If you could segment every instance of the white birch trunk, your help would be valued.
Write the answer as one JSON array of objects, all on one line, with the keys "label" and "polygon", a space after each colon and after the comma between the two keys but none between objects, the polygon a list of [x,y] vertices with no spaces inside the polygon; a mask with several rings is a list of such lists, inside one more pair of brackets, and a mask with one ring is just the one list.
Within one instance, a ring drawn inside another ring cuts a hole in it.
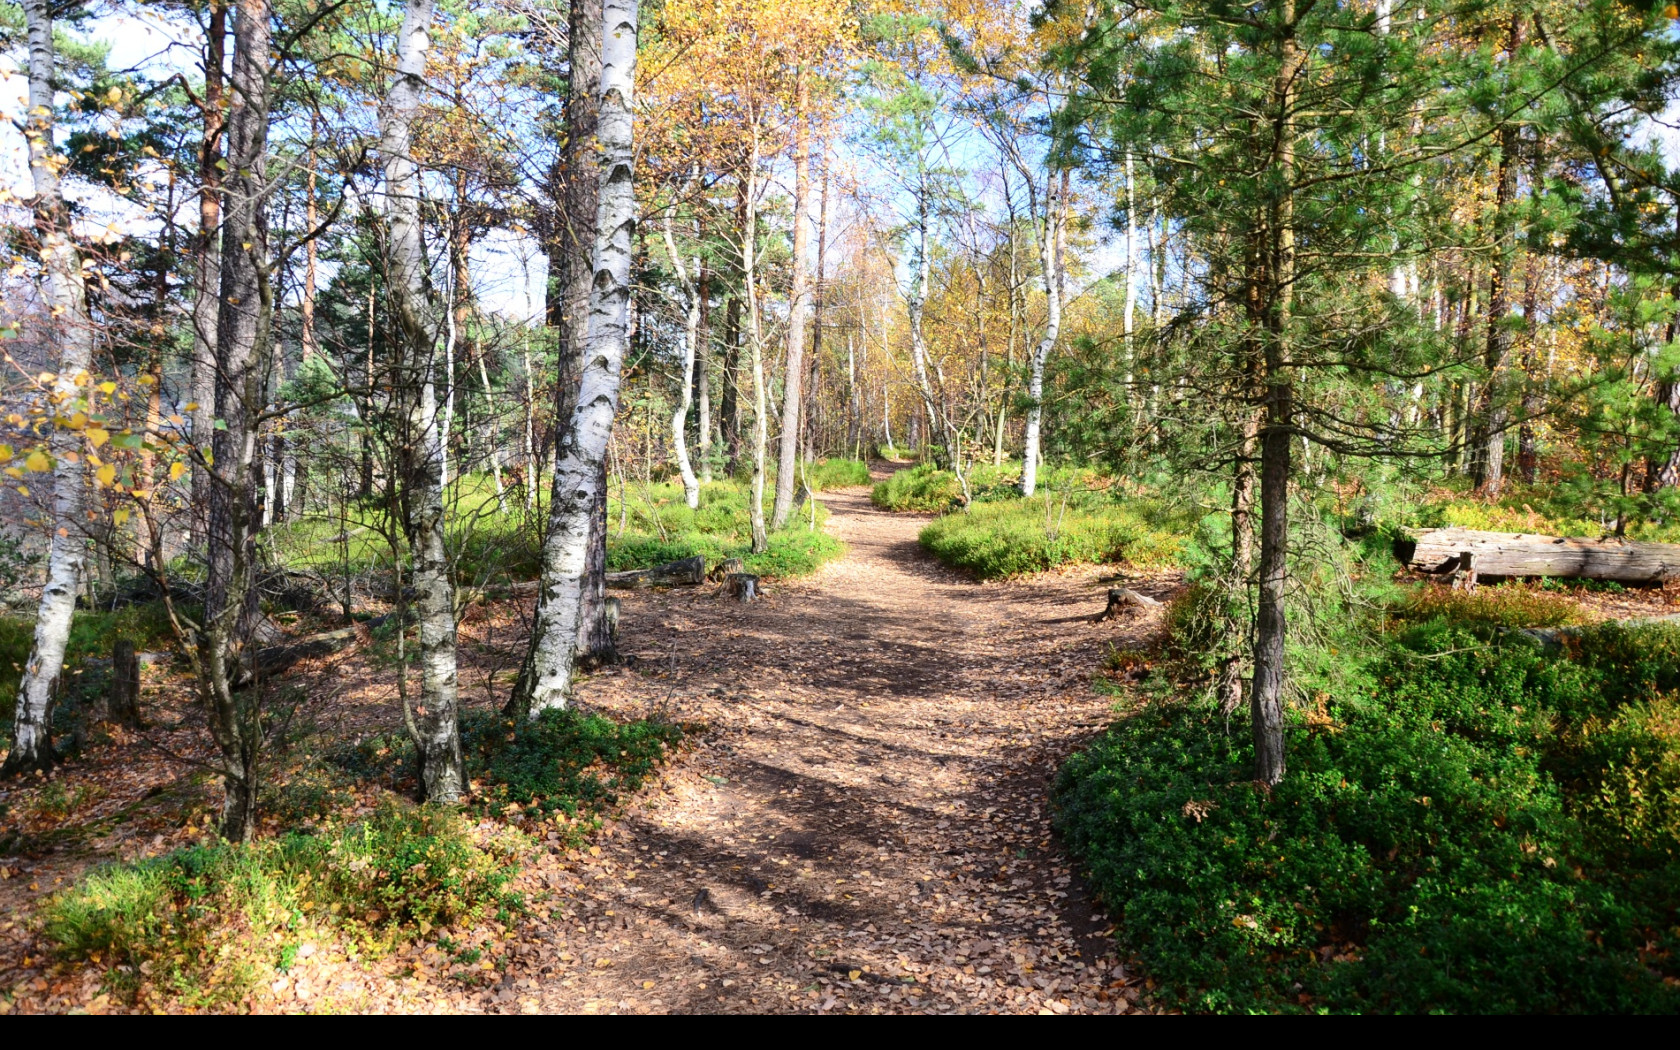
[{"label": "white birch trunk", "polygon": [[771,526],[778,530],[786,525],[792,513],[803,403],[802,390],[807,323],[813,302],[807,265],[809,190],[809,125],[807,117],[808,84],[804,70],[797,72],[794,139],[795,190],[793,203],[792,272],[791,280],[778,472]]},{"label": "white birch trunk", "polygon": [[1046,178],[1045,213],[1039,237],[1039,247],[1046,291],[1047,319],[1045,333],[1031,356],[1028,389],[1029,406],[1027,411],[1023,457],[1022,492],[1025,497],[1035,494],[1040,456],[1043,387],[1046,362],[1057,341],[1061,319],[1061,291],[1060,231],[1065,202],[1055,188],[1053,175]]},{"label": "white birch trunk", "polygon": [[586,346],[578,399],[559,445],[548,531],[543,550],[543,580],[530,651],[519,689],[530,712],[567,705],[576,653],[587,572],[591,521],[604,474],[604,461],[618,405],[622,364],[627,345],[632,246],[636,217],[633,177],[633,94],[638,26],[636,0],[605,0],[598,124],[599,191]]},{"label": "white birch trunk", "polygon": [[412,125],[419,111],[435,0],[407,0],[398,40],[396,72],[380,115],[380,152],[383,159],[391,294],[404,339],[396,387],[405,407],[408,432],[401,480],[408,490],[405,527],[408,534],[419,631],[420,696],[409,723],[418,753],[424,795],[428,800],[450,804],[459,800],[465,783],[458,728],[457,641],[453,591],[445,542],[443,417],[436,394],[436,330],[425,281],[426,253],[421,239],[419,170],[412,156]]},{"label": "white birch trunk", "polygon": [[664,240],[686,303],[685,335],[679,385],[679,403],[671,419],[674,452],[683,485],[686,505],[691,509],[699,509],[699,483],[689,456],[686,438],[687,417],[692,404],[694,368],[700,316],[699,296],[694,279],[700,264],[699,258],[695,257],[693,274],[683,263],[672,229],[671,213],[667,209],[663,225]]},{"label": "white birch trunk", "polygon": [[[93,336],[79,254],[69,238],[70,224],[57,175],[63,162],[54,149],[53,88],[55,57],[52,17],[47,0],[24,0],[28,45],[29,163],[35,191],[33,207],[46,283],[46,299],[54,319],[50,332],[58,350],[58,371],[51,388],[59,412],[68,412],[83,390],[75,381],[91,367]],[[13,745],[0,772],[7,774],[50,769],[56,759],[50,740],[52,714],[85,562],[86,538],[81,519],[85,492],[84,467],[68,457],[81,444],[78,433],[55,427],[48,441],[53,461],[53,532],[49,547],[47,576],[39,604],[32,649],[20,683],[14,718]]]},{"label": "white birch trunk", "polygon": [[765,484],[768,413],[760,315],[756,278],[757,168],[760,157],[756,123],[747,174],[747,203],[742,245],[742,263],[748,310],[751,376],[754,401],[754,453],[749,512],[751,531],[751,551],[761,554],[769,548],[763,502]]}]

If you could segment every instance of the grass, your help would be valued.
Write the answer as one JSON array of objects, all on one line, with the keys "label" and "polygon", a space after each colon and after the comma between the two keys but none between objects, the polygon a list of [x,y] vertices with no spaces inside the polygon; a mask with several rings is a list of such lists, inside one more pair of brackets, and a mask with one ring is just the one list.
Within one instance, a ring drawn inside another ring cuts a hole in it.
[{"label": "grass", "polygon": [[1125,561],[1144,566],[1173,564],[1182,546],[1178,536],[1188,525],[1165,514],[1152,500],[1116,501],[1114,482],[1088,469],[1045,469],[1035,497],[1020,497],[1020,463],[976,464],[968,475],[972,504],[963,510],[960,485],[953,474],[926,464],[897,472],[872,488],[872,502],[883,509],[942,513],[920,532],[920,543],[943,562],[986,579],[1009,578],[1079,562],[1101,563]]},{"label": "grass", "polygon": [[1164,685],[1062,769],[1055,795],[1058,824],[1118,921],[1119,935],[1170,1000],[1188,1008],[1232,1012],[1672,1012],[1680,1008],[1680,655],[1680,628],[1583,627],[1559,657],[1506,628],[1566,620],[1542,591],[1484,589],[1476,595],[1433,594],[1408,600],[1385,635],[1367,632],[1339,687],[1315,692],[1291,707],[1287,742],[1288,776],[1269,792],[1250,782],[1252,748],[1246,728]]},{"label": "grass", "polygon": [[545,711],[535,719],[517,724],[499,715],[477,714],[466,717],[462,724],[463,747],[470,776],[483,779],[474,802],[489,814],[540,820],[562,816],[575,828],[588,825],[621,797],[638,789],[682,738],[682,728],[667,722],[651,720],[620,724],[603,717],[570,709]]},{"label": "grass", "polygon": [[290,834],[250,845],[219,843],[179,850],[155,858],[97,869],[42,907],[42,929],[65,958],[106,966],[109,985],[141,994],[158,993],[190,1006],[233,1002],[290,966],[301,943],[315,937],[338,935],[356,952],[377,953],[432,930],[470,924],[496,912],[509,919],[522,903],[508,888],[521,840],[506,836],[476,837],[457,816],[441,811],[389,803],[363,822],[326,827],[317,835]]},{"label": "grass", "polygon": [[682,737],[681,728],[654,720],[623,724],[570,710],[549,712],[518,726],[492,714],[468,715],[461,726],[472,795],[466,808],[507,822],[491,833],[443,810],[385,801],[369,819],[347,824],[321,812],[337,807],[359,779],[399,782],[413,771],[413,747],[404,737],[381,737],[327,756],[273,789],[287,819],[303,824],[320,818],[314,834],[292,833],[246,845],[216,843],[96,870],[48,901],[42,912],[43,931],[65,959],[106,966],[108,985],[145,996],[155,992],[188,1006],[235,1002],[288,967],[303,941],[336,938],[352,953],[379,954],[412,939],[495,916],[508,922],[523,903],[508,887],[528,839],[512,824],[560,832],[563,843],[576,846],[620,798],[640,787]]},{"label": "grass", "polygon": [[870,485],[869,465],[860,460],[836,458],[808,461],[804,466],[803,480],[814,491],[830,491],[836,489]]},{"label": "grass", "polygon": [[[622,494],[616,486],[609,496],[608,568],[613,571],[650,567],[698,555],[712,565],[727,558],[742,558],[747,571],[771,578],[804,575],[843,553],[843,545],[821,529],[828,514],[819,501],[802,507],[786,528],[768,534],[768,551],[752,554],[749,510],[750,486],[744,482],[718,481],[701,487],[699,509],[688,509],[680,483],[626,484]],[[766,514],[773,499],[767,485]]]},{"label": "grass", "polygon": [[[60,687],[60,710],[69,713],[76,701],[84,699],[89,692],[106,688],[105,674],[87,672],[89,658],[109,660],[115,640],[123,637],[133,641],[139,651],[170,649],[174,644],[174,637],[161,603],[140,603],[113,610],[78,609],[75,613],[65,655],[65,677]],[[0,740],[9,740],[15,701],[23,670],[32,649],[35,623],[34,617],[0,616]]]},{"label": "grass", "polygon": [[1053,492],[1029,499],[974,504],[968,511],[948,514],[933,520],[920,532],[920,543],[944,563],[970,571],[982,579],[1003,579],[1079,562],[1100,563],[1125,561],[1144,566],[1171,563],[1178,549],[1178,540],[1169,532],[1151,526],[1138,512],[1113,503],[1091,506],[1062,505]]}]

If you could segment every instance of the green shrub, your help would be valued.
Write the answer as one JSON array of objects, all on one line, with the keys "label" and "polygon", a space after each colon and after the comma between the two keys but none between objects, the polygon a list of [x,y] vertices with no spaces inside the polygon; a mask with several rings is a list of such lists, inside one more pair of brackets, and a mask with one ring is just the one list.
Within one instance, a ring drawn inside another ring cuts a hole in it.
[{"label": "green shrub", "polygon": [[1170,564],[1178,549],[1177,539],[1148,525],[1137,513],[1113,504],[1092,509],[1061,505],[1054,494],[1008,502],[976,503],[965,512],[949,514],[931,521],[920,533],[920,543],[944,563],[973,572],[982,579],[1007,578],[1078,562],[1100,563],[1126,561],[1140,565]]},{"label": "green shrub", "polygon": [[1120,934],[1167,994],[1187,1006],[1217,1011],[1590,1012],[1680,1010],[1680,867],[1672,852],[1676,768],[1674,707],[1648,690],[1680,677],[1680,629],[1587,628],[1568,660],[1514,635],[1488,645],[1442,614],[1404,628],[1336,695],[1321,694],[1291,714],[1287,778],[1270,792],[1250,783],[1250,734],[1198,703],[1167,701],[1141,708],[1064,766],[1056,790],[1057,822],[1120,922]]},{"label": "green shrub", "polygon": [[[712,565],[730,557],[742,558],[749,572],[772,578],[805,575],[844,552],[844,545],[821,529],[828,515],[819,500],[814,505],[816,528],[811,528],[811,506],[803,507],[786,528],[770,533],[767,552],[751,553],[750,487],[731,480],[701,486],[698,510],[688,508],[679,484],[660,484],[629,487],[622,497],[615,491],[609,499],[608,569],[615,571],[651,567],[698,555]],[[773,495],[766,490],[767,509]]]},{"label": "green shrub", "polygon": [[387,804],[364,822],[244,845],[224,843],[192,847],[145,860],[97,869],[46,903],[42,911],[43,933],[68,958],[108,966],[113,985],[135,987],[144,972],[159,990],[190,1005],[235,1001],[289,963],[300,941],[313,934],[336,930],[362,950],[378,951],[434,928],[476,921],[493,910],[517,909],[520,901],[507,888],[513,869],[513,843],[495,840],[479,845],[457,816],[429,809]]},{"label": "green shrub", "polygon": [[814,491],[820,492],[843,488],[870,485],[869,465],[860,460],[835,458],[808,462],[804,466],[804,481]]},{"label": "green shrub", "polygon": [[897,471],[885,480],[874,485],[871,492],[871,500],[878,508],[895,511],[941,512],[960,502],[961,488],[954,475],[931,464],[923,464],[906,470]]},{"label": "green shrub", "polygon": [[1415,587],[1394,613],[1400,621],[1419,622],[1438,618],[1451,626],[1469,628],[1485,636],[1490,630],[1532,627],[1554,627],[1577,623],[1583,619],[1578,605],[1565,597],[1541,587],[1519,583],[1509,583],[1498,586],[1481,586],[1474,593],[1428,584]]},{"label": "green shrub", "polygon": [[682,729],[670,723],[650,720],[620,724],[603,717],[568,709],[543,711],[537,718],[519,722],[497,715],[475,714],[463,718],[462,735],[469,776],[480,783],[478,803],[491,813],[541,818],[560,812],[571,818],[591,817],[639,788],[682,737]]}]

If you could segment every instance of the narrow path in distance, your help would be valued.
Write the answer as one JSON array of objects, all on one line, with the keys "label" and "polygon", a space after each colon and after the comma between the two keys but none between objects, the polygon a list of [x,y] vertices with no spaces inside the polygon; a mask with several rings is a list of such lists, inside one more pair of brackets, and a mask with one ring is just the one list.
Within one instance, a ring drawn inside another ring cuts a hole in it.
[{"label": "narrow path in distance", "polygon": [[[486,1003],[490,1008],[590,1012],[1111,1012],[1128,1010],[1137,994],[1102,933],[1107,927],[1051,839],[1048,789],[1061,757],[1107,722],[1111,703],[1090,686],[1107,645],[1133,642],[1153,627],[1151,613],[1116,624],[1092,624],[1104,595],[1090,566],[1012,584],[978,584],[938,565],[916,543],[925,517],[879,512],[862,488],[824,494],[830,530],[849,545],[848,555],[805,580],[770,585],[765,600],[744,606],[696,589],[628,597],[622,627],[637,665],[598,676],[581,688],[581,705],[631,717],[666,704],[674,717],[710,726],[709,736],[598,840],[598,854],[548,868],[542,876],[560,907],[518,936],[511,965]],[[1170,588],[1165,580],[1138,588],[1161,597]]]}]

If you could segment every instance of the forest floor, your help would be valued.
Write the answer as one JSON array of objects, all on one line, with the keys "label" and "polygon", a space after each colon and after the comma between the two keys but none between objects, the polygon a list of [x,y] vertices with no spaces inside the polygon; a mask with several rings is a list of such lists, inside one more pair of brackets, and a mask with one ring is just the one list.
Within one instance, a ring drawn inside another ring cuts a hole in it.
[{"label": "forest floor", "polygon": [[[1114,700],[1092,687],[1109,646],[1143,647],[1158,627],[1158,609],[1099,625],[1105,568],[1088,566],[984,585],[939,565],[916,541],[927,516],[876,510],[863,487],[821,494],[847,555],[803,579],[770,582],[761,600],[743,606],[708,587],[625,593],[621,637],[628,660],[580,683],[578,706],[625,720],[660,714],[691,727],[687,745],[581,849],[564,849],[556,838],[524,864],[515,884],[531,909],[505,927],[491,920],[370,959],[328,935],[302,948],[287,972],[229,1007],[258,1012],[1124,1012],[1148,1009],[1148,983],[1115,958],[1110,923],[1087,895],[1052,835],[1048,796],[1061,759],[1108,724]],[[142,704],[148,731],[95,746],[44,782],[4,787],[0,799],[34,843],[27,854],[0,862],[0,1013],[192,1009],[162,988],[133,999],[105,991],[104,967],[59,963],[31,917],[39,903],[95,865],[205,842],[218,788],[196,761],[208,757],[203,720],[179,670],[148,666]],[[287,683],[309,740],[292,754],[388,734],[401,721],[391,660],[367,644],[297,667]],[[470,608],[462,623],[462,703],[490,709],[507,689],[521,654],[530,609],[512,600]],[[340,819],[374,811],[391,786],[367,783]],[[1176,574],[1132,576],[1134,588],[1164,599],[1177,585]]]},{"label": "forest floor", "polygon": [[[706,725],[705,737],[587,853],[547,874],[564,893],[564,917],[533,926],[490,1001],[528,1010],[602,1012],[1123,1012],[1136,1008],[1140,984],[1113,955],[1107,920],[1087,897],[1051,834],[1048,791],[1062,757],[1109,721],[1112,702],[1091,688],[1107,645],[1137,644],[1154,626],[1151,613],[1117,625],[1091,623],[1104,597],[1092,566],[1012,584],[977,584],[938,565],[916,543],[925,517],[879,511],[859,488],[825,494],[830,527],[849,547],[848,555],[808,578],[774,585],[762,601],[744,606],[688,590],[630,597],[622,631],[640,657],[635,668],[593,677],[581,691],[581,704],[623,716],[643,715],[667,702],[673,717]],[[1138,588],[1162,596],[1174,583],[1162,576]]]}]

